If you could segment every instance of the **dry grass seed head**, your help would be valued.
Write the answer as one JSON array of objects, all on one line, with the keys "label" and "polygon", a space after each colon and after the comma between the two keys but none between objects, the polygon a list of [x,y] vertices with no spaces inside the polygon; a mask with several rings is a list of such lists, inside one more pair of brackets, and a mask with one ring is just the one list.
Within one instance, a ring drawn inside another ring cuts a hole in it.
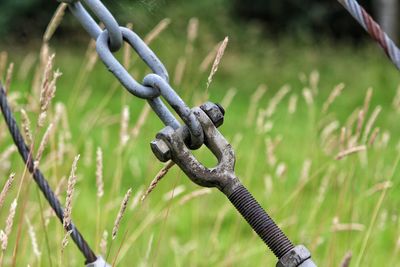
[{"label": "dry grass seed head", "polygon": [[205,195],[209,194],[213,191],[209,188],[204,188],[192,192],[182,197],[180,201],[179,200],[179,205],[182,205],[186,203],[195,198]]},{"label": "dry grass seed head", "polygon": [[376,127],[378,128],[375,128],[371,135],[370,139],[369,140],[368,145],[370,146],[374,145],[376,139],[379,134],[380,130],[380,128]]},{"label": "dry grass seed head", "polygon": [[97,148],[96,157],[96,177],[97,193],[97,197],[100,198],[104,195],[104,191],[103,174],[103,155],[102,151],[100,147]]},{"label": "dry grass seed head", "polygon": [[7,63],[8,59],[8,53],[6,51],[2,51],[0,54],[0,80],[2,80]]},{"label": "dry grass seed head", "polygon": [[100,251],[102,255],[106,255],[107,251],[107,245],[108,235],[108,231],[106,230],[104,230],[102,237],[102,238],[99,245],[100,247]]},{"label": "dry grass seed head", "polygon": [[51,132],[53,127],[53,124],[49,124],[49,125],[44,134],[39,146],[36,157],[34,163],[34,167],[35,169],[38,168],[38,167],[44,151],[49,141]]},{"label": "dry grass seed head", "polygon": [[304,98],[307,105],[310,106],[314,103],[314,99],[312,91],[308,88],[303,88],[302,93]]},{"label": "dry grass seed head", "polygon": [[10,167],[10,159],[11,155],[17,151],[17,149],[15,145],[13,144],[14,145],[10,145],[4,152],[0,154],[0,168],[6,169]]},{"label": "dry grass seed head", "polygon": [[[126,42],[124,42],[123,51],[123,58],[122,63],[123,61],[123,65],[128,71],[131,65],[131,59],[132,49],[130,45]],[[133,23],[129,23],[131,22],[127,23],[125,27],[131,30],[133,29]]]},{"label": "dry grass seed head", "polygon": [[112,237],[113,241],[115,239],[119,229],[121,220],[122,220],[124,214],[133,189],[129,188],[121,204],[118,214],[114,223],[114,226],[112,232]]},{"label": "dry grass seed head", "polygon": [[337,155],[335,159],[338,160],[340,160],[348,156],[356,153],[361,152],[366,150],[366,146],[364,145],[360,145],[362,146],[358,146],[350,147],[349,149],[342,151]]},{"label": "dry grass seed head", "polygon": [[6,220],[6,224],[4,234],[5,232],[5,237],[2,243],[2,249],[3,251],[6,250],[8,243],[8,239],[12,230],[13,224],[17,206],[17,199],[14,199],[12,203],[11,204],[8,216]]},{"label": "dry grass seed head", "polygon": [[145,104],[142,110],[136,123],[132,129],[131,131],[132,137],[133,139],[137,138],[139,134],[149,115],[151,110],[150,106],[147,104]]},{"label": "dry grass seed head", "polygon": [[371,87],[369,88],[368,88],[364,101],[363,107],[364,115],[366,115],[369,109],[369,107],[372,97],[373,93],[373,89]]},{"label": "dry grass seed head", "polygon": [[147,197],[155,188],[157,185],[161,180],[175,164],[173,161],[168,161],[165,165],[157,174],[150,184],[150,185],[141,198],[142,203]]},{"label": "dry grass seed head", "polygon": [[[400,110],[400,84],[397,88],[396,94],[394,98],[393,97],[392,106],[399,114]],[[1,71],[0,73],[1,75]]]},{"label": "dry grass seed head", "polygon": [[234,98],[237,92],[237,89],[235,88],[230,88],[225,95],[221,101],[221,106],[224,107],[225,111],[228,109]]},{"label": "dry grass seed head", "polygon": [[334,87],[327,100],[324,102],[322,110],[324,113],[328,111],[329,108],[332,104],[342,92],[345,87],[344,83],[340,83]]},{"label": "dry grass seed head", "polygon": [[67,193],[66,198],[63,221],[63,228],[67,230],[69,226],[71,221],[72,203],[73,194],[74,192],[77,179],[76,172],[77,168],[77,164],[80,157],[80,155],[77,155],[74,159],[71,169],[70,175],[68,179]]},{"label": "dry grass seed head", "polygon": [[198,34],[198,30],[199,22],[198,18],[194,17],[189,20],[187,31],[187,38],[189,43],[193,43],[193,41],[197,38]]},{"label": "dry grass seed head", "polygon": [[206,90],[208,90],[213,78],[217,71],[220,64],[221,60],[223,56],[228,43],[229,39],[230,38],[226,37],[225,38],[222,42],[217,51],[217,53],[209,75],[207,81]]},{"label": "dry grass seed head", "polygon": [[296,94],[292,94],[289,99],[288,109],[288,113],[290,114],[294,114],[296,112],[297,106],[298,96]]},{"label": "dry grass seed head", "polygon": [[308,180],[310,176],[310,172],[312,164],[312,160],[308,159],[307,159],[303,162],[302,171],[301,169],[300,181],[303,182],[307,181]]},{"label": "dry grass seed head", "polygon": [[1,209],[5,201],[5,199],[13,183],[15,177],[15,173],[11,173],[4,186],[0,194],[0,209]]},{"label": "dry grass seed head", "polygon": [[266,110],[266,115],[267,117],[271,117],[275,112],[277,107],[279,104],[290,91],[291,89],[289,85],[283,85],[278,91],[271,99]]},{"label": "dry grass seed head", "polygon": [[66,8],[68,7],[68,5],[64,3],[59,4],[59,5],[52,18],[46,29],[45,33],[43,37],[43,42],[47,43],[48,42],[49,42],[55,32],[60,24],[64,16]]},{"label": "dry grass seed head", "polygon": [[316,94],[318,89],[318,86],[320,78],[320,74],[317,70],[313,70],[310,74],[309,81],[311,90],[312,90],[314,94]]},{"label": "dry grass seed head", "polygon": [[350,263],[352,258],[352,254],[351,252],[347,252],[343,258],[341,262],[341,263],[340,267],[349,267],[350,265]]},{"label": "dry grass seed head", "polygon": [[40,95],[40,112],[38,120],[38,126],[43,126],[45,119],[47,115],[47,111],[51,102],[55,95],[56,89],[56,84],[58,79],[62,74],[57,69],[53,74],[53,63],[55,55],[54,54],[49,57],[44,71],[41,88]]},{"label": "dry grass seed head", "polygon": [[336,120],[329,123],[329,124],[322,129],[321,134],[321,140],[323,144],[325,144],[329,138],[330,137],[331,137],[334,132],[339,129],[340,125],[339,121]]},{"label": "dry grass seed head", "polygon": [[360,110],[358,114],[357,125],[356,132],[355,134],[357,138],[358,139],[361,133],[362,127],[363,127],[363,123],[365,118],[365,115],[364,110]]},{"label": "dry grass seed head", "polygon": [[251,96],[249,108],[246,118],[247,126],[251,126],[252,125],[255,118],[257,112],[257,108],[260,101],[267,90],[267,86],[264,84],[260,84],[257,88],[256,90]]},{"label": "dry grass seed head", "polygon": [[29,118],[29,117],[24,109],[21,109],[22,126],[25,136],[26,142],[28,145],[28,146],[32,144],[33,142],[33,138],[31,130],[31,122]]},{"label": "dry grass seed head", "polygon": [[144,41],[147,44],[149,44],[157,38],[168,26],[171,22],[171,19],[167,18],[164,18],[155,26],[153,30],[152,30],[145,36]]},{"label": "dry grass seed head", "polygon": [[129,136],[128,132],[130,113],[129,108],[128,106],[124,106],[123,109],[121,119],[120,139],[120,142],[121,146],[125,146],[129,140]]},{"label": "dry grass seed head", "polygon": [[350,222],[352,223],[341,223],[340,224],[338,216],[333,219],[333,223],[331,228],[332,232],[336,232],[351,231],[357,231],[361,232],[365,230],[365,225],[358,223]]},{"label": "dry grass seed head", "polygon": [[182,58],[184,57],[180,58],[179,57],[177,64],[175,68],[174,80],[174,84],[178,86],[180,85],[183,79],[185,68],[186,70],[186,58]]},{"label": "dry grass seed head", "polygon": [[28,217],[27,216],[25,217],[28,227],[28,232],[31,240],[32,250],[35,256],[39,259],[41,255],[41,252],[38,245],[35,231],[32,224],[31,223]]},{"label": "dry grass seed head", "polygon": [[4,87],[5,89],[6,94],[8,94],[10,91],[12,78],[14,70],[14,63],[10,63],[10,64],[7,70],[7,73]]},{"label": "dry grass seed head", "polygon": [[72,234],[73,230],[70,230],[66,232],[63,238],[61,246],[61,251],[63,254],[64,250],[68,244],[69,242],[69,236]]},{"label": "dry grass seed head", "polygon": [[364,144],[366,142],[372,128],[380,113],[382,109],[382,107],[381,106],[377,106],[374,110],[367,122],[365,128],[363,135],[363,140]]}]

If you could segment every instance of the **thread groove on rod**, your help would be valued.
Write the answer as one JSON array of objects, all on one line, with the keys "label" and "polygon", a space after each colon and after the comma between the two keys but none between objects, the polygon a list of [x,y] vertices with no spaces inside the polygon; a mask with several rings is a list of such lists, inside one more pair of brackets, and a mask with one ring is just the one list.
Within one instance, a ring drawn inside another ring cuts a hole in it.
[{"label": "thread groove on rod", "polygon": [[279,228],[275,223],[265,211],[252,196],[249,192],[245,187],[241,185],[228,197],[231,202],[242,215],[251,226],[254,230],[271,250],[279,259],[292,249],[295,247],[291,242]]}]

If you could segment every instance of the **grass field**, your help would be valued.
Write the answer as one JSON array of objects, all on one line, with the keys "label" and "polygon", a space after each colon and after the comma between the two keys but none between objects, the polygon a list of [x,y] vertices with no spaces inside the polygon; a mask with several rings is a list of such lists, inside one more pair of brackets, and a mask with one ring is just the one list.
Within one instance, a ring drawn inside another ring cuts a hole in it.
[{"label": "grass field", "polygon": [[[225,36],[208,32],[208,28],[199,28],[198,38],[188,44],[184,25],[172,26],[155,39],[151,46],[169,70],[172,85],[192,107],[208,99],[226,105],[225,123],[220,129],[235,149],[237,157],[236,170],[238,176],[294,243],[306,245],[311,251],[318,266],[339,266],[347,252],[352,252],[351,266],[400,266],[399,161],[400,146],[399,139],[400,98],[398,73],[375,45],[354,47],[329,42],[300,44],[286,39],[271,41],[261,38],[257,32],[228,31],[230,42],[211,86],[206,90],[207,78],[211,65],[204,64],[204,59]],[[63,74],[57,83],[56,96],[50,107],[44,127],[35,129],[39,110],[39,95],[34,85],[36,72],[42,73],[38,47],[27,50],[8,47],[8,62],[15,62],[9,93],[17,119],[21,123],[21,107],[26,110],[31,120],[36,152],[48,124],[54,126],[39,166],[54,188],[58,187],[61,201],[65,202],[68,177],[74,157],[80,153],[77,171],[78,179],[73,200],[72,219],[95,250],[108,258],[108,262],[121,266],[274,266],[276,260],[223,195],[216,190],[205,190],[195,185],[175,166],[142,203],[139,199],[162,166],[152,154],[148,144],[163,126],[152,111],[141,126],[139,122],[146,103],[124,90],[100,62],[91,65],[95,59],[93,49],[51,43],[51,51],[56,53],[54,70],[58,68]],[[9,207],[20,191],[14,222],[7,247],[2,253],[3,266],[68,266],[80,266],[84,260],[71,240],[62,253],[62,243],[65,233],[57,218],[51,215],[47,204],[28,174],[16,152],[8,153],[12,142],[2,118],[0,124],[0,175],[2,185],[11,172],[16,172],[15,180],[0,213],[0,229],[5,229]],[[133,192],[116,238],[112,241],[111,233],[122,199],[130,187]],[[96,175],[96,151],[98,146],[103,150],[104,197],[97,198]],[[140,80],[148,71],[136,56],[132,54],[129,71]],[[195,153],[206,165],[216,163],[205,148]],[[355,147],[363,150],[336,160],[339,153]],[[39,254],[33,252],[31,233],[35,233]],[[187,62],[181,76],[177,62]],[[330,96],[335,89],[341,94],[334,98]],[[107,242],[102,241],[104,231],[108,232]]]}]

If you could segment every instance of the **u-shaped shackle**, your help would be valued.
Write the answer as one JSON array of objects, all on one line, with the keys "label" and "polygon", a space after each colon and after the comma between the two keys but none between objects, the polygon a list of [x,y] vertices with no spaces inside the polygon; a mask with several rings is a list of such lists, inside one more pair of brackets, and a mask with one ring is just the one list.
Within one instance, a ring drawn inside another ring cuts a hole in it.
[{"label": "u-shaped shackle", "polygon": [[[166,127],[157,134],[156,140],[152,142],[152,149],[155,154],[159,153],[160,147],[164,146],[163,151],[167,156],[164,160],[172,159],[194,183],[204,187],[216,187],[223,192],[228,195],[234,190],[239,183],[238,178],[234,175],[235,157],[234,152],[231,146],[228,142],[218,130],[213,121],[209,116],[213,116],[214,121],[218,116],[221,117],[221,114],[217,114],[219,107],[215,104],[211,103],[207,103],[200,108],[192,108],[193,112],[201,124],[204,134],[204,143],[216,157],[218,161],[217,165],[212,168],[208,168],[198,161],[186,145],[185,140],[189,134],[188,128],[183,126],[175,130],[171,127]],[[203,109],[209,108],[208,114]]]}]

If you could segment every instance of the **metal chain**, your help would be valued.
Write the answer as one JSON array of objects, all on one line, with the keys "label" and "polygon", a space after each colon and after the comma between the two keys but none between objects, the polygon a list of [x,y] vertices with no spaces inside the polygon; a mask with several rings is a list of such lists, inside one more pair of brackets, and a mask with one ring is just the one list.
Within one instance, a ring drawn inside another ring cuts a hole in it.
[{"label": "metal chain", "polygon": [[[168,72],[162,63],[154,53],[138,35],[130,29],[119,26],[116,20],[105,6],[98,0],[84,0],[80,1],[68,0],[58,0],[61,2],[67,3],[72,13],[77,19],[92,38],[96,40],[96,49],[99,56],[108,69],[130,93],[140,98],[146,99],[157,115],[166,126],[170,126],[174,129],[178,129],[181,125],[161,99],[161,97],[170,105],[189,129],[190,135],[186,143],[190,149],[198,149],[204,142],[204,137],[203,130],[198,120],[191,110],[170,85]],[[145,77],[143,83],[139,83],[131,76],[126,68],[114,57],[113,52],[118,51],[122,45],[122,41],[126,42],[130,45],[153,72]],[[84,6],[84,5],[97,16],[100,22],[104,23],[106,29],[102,30]]]},{"label": "metal chain", "polygon": [[[23,138],[10,108],[7,102],[6,94],[2,86],[0,84],[0,107],[5,120],[16,146],[26,165],[28,170],[33,176],[33,178],[37,184],[60,221],[63,222],[64,215],[64,211],[59,201],[45,178],[39,169],[34,167],[31,151],[26,144]],[[66,230],[71,232],[71,237],[86,259],[86,263],[91,263],[96,261],[97,257],[86,241],[82,236],[74,224],[71,222]]]},{"label": "metal chain", "polygon": [[[282,267],[315,267],[308,250],[302,246],[294,246],[291,242],[241,183],[234,173],[235,157],[231,146],[216,128],[223,123],[224,110],[219,106],[208,102],[199,108],[190,109],[170,85],[168,79],[168,72],[162,63],[140,37],[128,28],[120,27],[115,19],[100,0],[82,0],[87,8],[91,10],[106,27],[103,31],[85,8],[79,0],[58,0],[68,4],[69,8],[92,38],[96,39],[96,49],[100,58],[107,67],[130,93],[136,96],[147,100],[157,115],[167,127],[157,134],[157,138],[152,144],[152,150],[161,161],[171,159],[185,172],[192,181],[202,186],[211,187],[216,187],[222,191],[252,227],[279,259],[277,266]],[[63,209],[40,171],[34,168],[29,149],[25,143],[17,126],[6,100],[5,92],[0,87],[0,105],[13,139],[30,172],[60,220],[63,221]],[[143,83],[138,83],[112,54],[121,48],[123,41],[127,42],[136,52],[153,72],[144,77]],[[72,230],[71,236],[87,260],[88,266],[104,266],[105,262],[101,257],[97,258],[74,225],[70,224],[68,230]],[[200,148],[206,139],[205,144],[218,159],[218,165],[214,168],[209,169],[196,160],[189,150]],[[182,126],[163,102],[161,97],[171,106],[185,124]]]}]

